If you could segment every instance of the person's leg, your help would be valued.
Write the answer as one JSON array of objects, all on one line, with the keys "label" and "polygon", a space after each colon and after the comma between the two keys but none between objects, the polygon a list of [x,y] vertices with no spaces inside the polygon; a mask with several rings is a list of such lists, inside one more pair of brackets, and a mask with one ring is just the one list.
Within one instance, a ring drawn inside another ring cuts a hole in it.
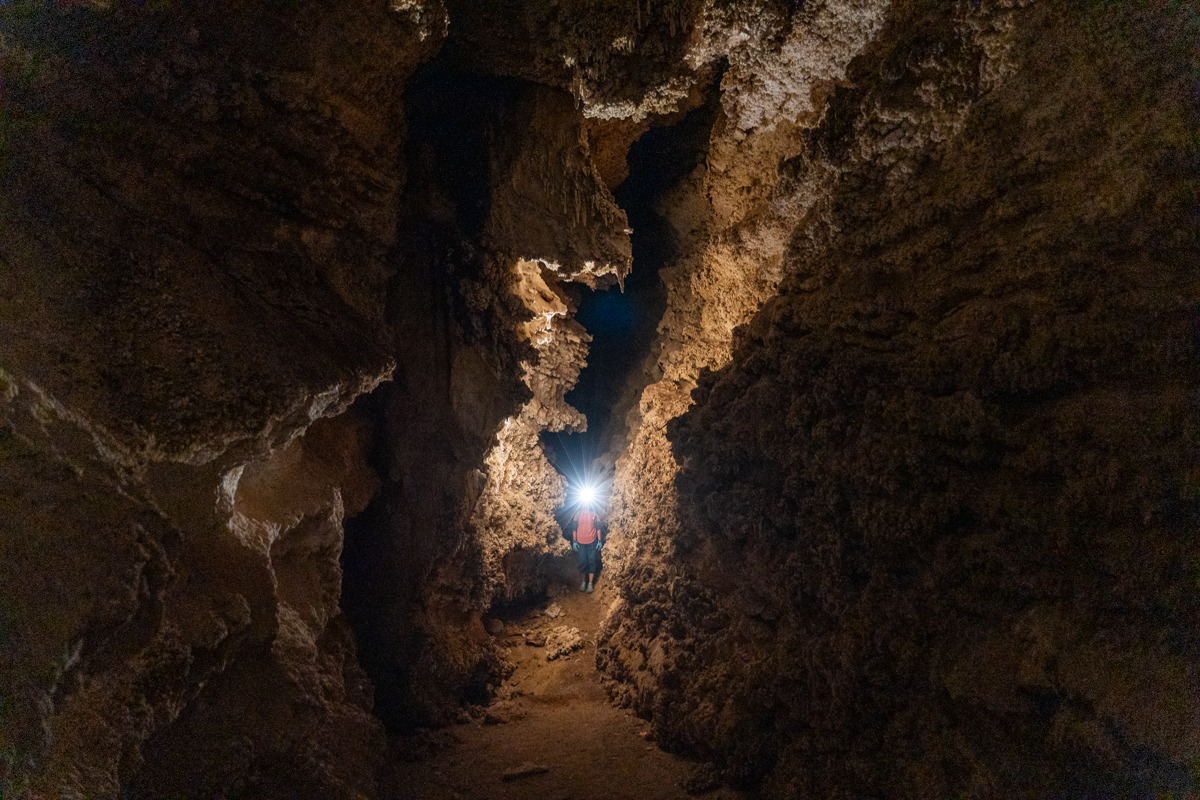
[{"label": "person's leg", "polygon": [[586,546],[588,551],[588,556],[586,569],[587,575],[586,587],[585,591],[589,592],[593,592],[593,582],[595,570],[596,554],[596,545],[593,543]]},{"label": "person's leg", "polygon": [[588,562],[587,545],[577,545],[577,553],[578,565],[581,576],[581,582],[579,588],[580,591],[586,591],[587,584],[586,575],[588,571]]}]

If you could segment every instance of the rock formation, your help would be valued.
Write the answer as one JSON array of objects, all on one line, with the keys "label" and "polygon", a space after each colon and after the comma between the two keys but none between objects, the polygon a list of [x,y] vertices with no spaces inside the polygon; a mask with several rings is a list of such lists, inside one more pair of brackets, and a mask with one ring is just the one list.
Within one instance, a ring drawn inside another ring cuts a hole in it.
[{"label": "rock formation", "polygon": [[393,89],[430,53],[411,24],[378,8],[347,16],[316,9],[74,7],[15,2],[0,10],[0,65],[4,78],[0,275],[0,365],[4,378],[0,562],[4,650],[0,660],[0,762],[6,795],[68,798],[230,793],[246,796],[370,796],[383,739],[338,601],[341,518],[366,502],[373,479],[358,461],[362,426],[340,416],[352,402],[390,377],[394,365],[383,315],[396,208],[401,188],[402,107]]},{"label": "rock formation", "polygon": [[616,462],[608,572],[623,597],[605,625],[599,658],[614,697],[650,719],[659,743],[712,762],[719,776],[777,798],[1179,796],[1200,786],[1200,652],[1197,640],[1197,302],[1200,18],[1189,3],[797,0],[392,0],[386,3],[154,4],[12,0],[0,7],[0,790],[15,797],[376,797],[387,732],[445,723],[487,695],[507,667],[483,623],[493,609],[545,590],[549,565],[566,552],[554,517],[565,491],[539,436],[585,430],[589,423],[565,398],[586,366],[591,335],[574,317],[586,291],[622,284],[638,265],[626,211],[633,144],[678,126],[632,234],[657,237],[665,308],[652,343],[631,348],[604,437]]},{"label": "rock formation", "polygon": [[[663,378],[641,396],[643,421],[621,463],[625,603],[610,624],[605,660],[617,693],[653,719],[662,742],[712,757],[728,775],[782,797],[927,797],[1166,796],[1193,787],[1198,723],[1195,578],[1196,510],[1195,164],[1194,18],[1142,8],[959,5],[953,15],[911,4],[892,4],[882,24],[836,79],[821,117],[780,167],[762,213],[789,201],[778,228],[780,289],[735,337],[730,357],[719,340],[700,347],[713,302],[694,312],[675,294],[664,324],[683,344],[663,349]],[[707,259],[737,233],[708,223],[694,251]],[[690,367],[671,372],[685,357],[708,368],[688,396]],[[706,271],[684,264],[674,278],[694,288]]]}]

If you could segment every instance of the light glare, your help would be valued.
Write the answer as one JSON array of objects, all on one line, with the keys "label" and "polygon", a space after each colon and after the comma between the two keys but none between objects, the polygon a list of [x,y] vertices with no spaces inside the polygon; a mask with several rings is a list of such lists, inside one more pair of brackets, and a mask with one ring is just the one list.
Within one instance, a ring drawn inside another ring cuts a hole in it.
[{"label": "light glare", "polygon": [[586,505],[590,505],[596,500],[596,490],[594,486],[590,485],[582,485],[579,490],[579,498],[581,502]]}]

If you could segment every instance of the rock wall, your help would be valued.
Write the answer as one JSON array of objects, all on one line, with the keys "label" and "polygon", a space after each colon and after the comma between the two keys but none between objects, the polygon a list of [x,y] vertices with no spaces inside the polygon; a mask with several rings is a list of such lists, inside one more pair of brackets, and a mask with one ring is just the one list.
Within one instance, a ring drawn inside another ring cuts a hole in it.
[{"label": "rock wall", "polygon": [[507,667],[483,628],[482,616],[494,605],[545,587],[540,561],[565,549],[552,513],[563,497],[562,481],[543,455],[538,433],[581,426],[585,421],[563,399],[583,364],[588,336],[570,317],[572,303],[565,284],[604,285],[618,281],[629,271],[629,245],[624,218],[592,165],[578,110],[567,92],[529,81],[472,70],[443,53],[413,78],[406,90],[408,188],[402,205],[397,278],[389,290],[396,317],[413,321],[398,333],[397,376],[383,408],[376,464],[386,480],[377,501],[350,528],[345,604],[357,632],[364,663],[376,687],[378,712],[392,730],[447,722],[460,714],[463,701],[482,702]]},{"label": "rock wall", "polygon": [[365,505],[377,481],[364,464],[368,422],[344,410],[391,376],[394,360],[385,299],[402,185],[403,108],[397,87],[432,50],[411,18],[365,4],[353,15],[311,4],[199,7],[14,3],[0,9],[0,150],[0,373],[3,377],[0,477],[0,792],[13,797],[368,796],[384,741],[338,602],[342,518]]},{"label": "rock wall", "polygon": [[14,1],[0,8],[0,747],[0,789],[17,797],[372,797],[387,728],[448,722],[465,702],[481,702],[506,667],[482,626],[488,609],[544,587],[543,563],[564,552],[552,514],[564,495],[538,435],[587,425],[564,398],[586,363],[589,335],[573,318],[580,289],[622,282],[630,269],[629,221],[613,199],[633,141],[700,108],[685,174],[655,188],[654,217],[667,225],[666,307],[650,357],[618,395],[629,442],[617,464],[607,576],[622,589],[600,652],[615,696],[651,718],[660,742],[714,760],[727,776],[779,797],[1136,795],[1196,788],[1196,493],[1197,17],[1188,4],[961,2],[940,10],[906,0],[677,0],[497,3],[451,0],[215,6]]},{"label": "rock wall", "polygon": [[[1197,786],[1196,502],[1196,286],[1198,157],[1194,10],[1146,4],[958,4],[953,11],[893,2],[864,45],[815,60],[845,65],[801,122],[792,153],[769,172],[776,215],[778,297],[767,301],[724,353],[721,338],[755,309],[740,291],[732,315],[710,297],[701,312],[688,310],[684,286],[696,293],[707,271],[684,262],[667,278],[674,294],[664,322],[663,379],[642,393],[642,421],[618,470],[620,535],[626,540],[621,606],[610,620],[601,657],[617,696],[652,718],[660,742],[714,759],[728,776],[780,797],[929,797],[1164,796]],[[693,191],[675,214],[698,232],[704,256],[719,252],[713,219],[740,202],[710,189],[704,204]],[[742,88],[725,83],[726,113],[747,108]],[[711,187],[720,152],[717,132],[703,179]],[[783,46],[775,64],[796,64]],[[707,366],[690,397],[688,379]]]},{"label": "rock wall", "polygon": [[465,699],[479,701],[504,667],[479,622],[490,605],[541,587],[536,560],[562,548],[551,513],[563,490],[537,443],[539,431],[585,424],[562,400],[583,363],[587,336],[570,317],[569,281],[593,287],[619,281],[630,268],[627,223],[594,168],[581,111],[565,88],[435,57],[450,27],[441,3],[404,2],[333,9],[305,2],[262,9],[16,2],[0,11],[2,182],[0,197],[0,375],[4,375],[4,516],[4,562],[2,775],[5,792],[59,795],[370,796],[384,740],[372,709],[390,726],[446,721]]},{"label": "rock wall", "polygon": [[730,358],[734,328],[747,322],[780,285],[784,252],[797,220],[802,220],[828,191],[830,175],[818,168],[783,183],[778,165],[803,151],[802,131],[819,121],[828,89],[844,79],[847,64],[867,46],[883,22],[888,3],[864,0],[852,3],[816,3],[797,11],[782,4],[758,3],[706,6],[688,62],[728,65],[720,81],[720,105],[702,162],[658,203],[679,256],[660,273],[669,295],[650,362],[633,384],[649,383],[627,415],[628,445],[617,460],[611,516],[620,535],[606,554],[617,576],[630,558],[641,572],[654,572],[667,556],[661,547],[671,539],[659,534],[676,527],[676,499],[672,481],[676,468],[668,448],[665,425],[691,405],[690,393],[701,370],[722,367]]}]

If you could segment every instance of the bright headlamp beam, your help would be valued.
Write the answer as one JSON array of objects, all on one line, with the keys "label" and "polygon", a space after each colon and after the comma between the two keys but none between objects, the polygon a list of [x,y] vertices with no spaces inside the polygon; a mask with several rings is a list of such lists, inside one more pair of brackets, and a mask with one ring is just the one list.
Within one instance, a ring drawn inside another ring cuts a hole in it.
[{"label": "bright headlamp beam", "polygon": [[585,505],[590,505],[595,501],[597,492],[595,487],[591,485],[586,484],[579,487],[578,492],[578,497],[580,502]]}]

